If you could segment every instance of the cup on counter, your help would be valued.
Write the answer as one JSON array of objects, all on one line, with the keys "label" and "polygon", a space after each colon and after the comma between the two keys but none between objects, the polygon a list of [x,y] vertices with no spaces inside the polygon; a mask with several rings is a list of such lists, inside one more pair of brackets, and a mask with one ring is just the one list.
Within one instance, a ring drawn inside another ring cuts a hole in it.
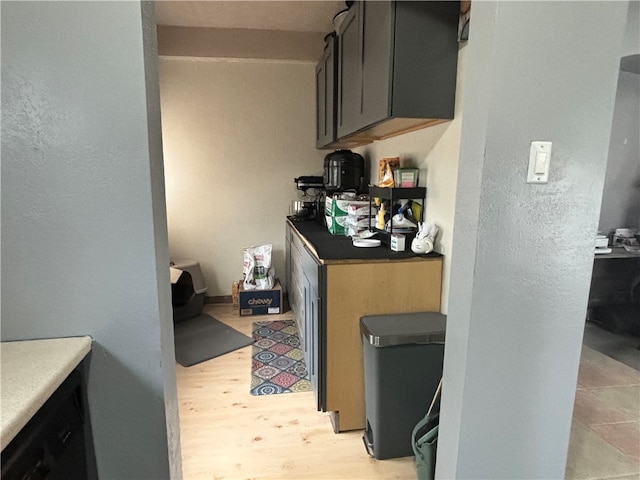
[{"label": "cup on counter", "polygon": [[431,252],[433,249],[433,242],[429,237],[419,238],[417,237],[413,239],[411,246],[411,250],[415,253],[420,254],[425,254]]}]

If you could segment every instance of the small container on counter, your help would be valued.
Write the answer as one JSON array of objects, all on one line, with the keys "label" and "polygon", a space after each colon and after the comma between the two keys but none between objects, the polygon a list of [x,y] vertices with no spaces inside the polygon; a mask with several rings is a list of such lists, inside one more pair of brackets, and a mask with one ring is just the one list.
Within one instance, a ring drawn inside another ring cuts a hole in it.
[{"label": "small container on counter", "polygon": [[401,234],[391,234],[390,239],[390,246],[391,250],[400,252],[404,252],[406,249],[405,235]]},{"label": "small container on counter", "polygon": [[404,167],[402,168],[396,168],[393,170],[394,178],[394,183],[396,187],[405,188],[413,188],[418,186],[419,169],[410,167]]}]

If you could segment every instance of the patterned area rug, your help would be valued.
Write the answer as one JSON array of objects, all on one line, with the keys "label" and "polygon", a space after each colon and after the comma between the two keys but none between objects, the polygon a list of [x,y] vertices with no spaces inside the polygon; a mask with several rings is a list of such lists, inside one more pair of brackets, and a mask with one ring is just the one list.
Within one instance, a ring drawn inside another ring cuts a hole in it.
[{"label": "patterned area rug", "polygon": [[279,321],[271,321],[253,322],[253,335],[255,342],[252,347],[252,368],[251,395],[264,395],[310,391],[312,390],[300,343],[295,320],[281,320]]}]

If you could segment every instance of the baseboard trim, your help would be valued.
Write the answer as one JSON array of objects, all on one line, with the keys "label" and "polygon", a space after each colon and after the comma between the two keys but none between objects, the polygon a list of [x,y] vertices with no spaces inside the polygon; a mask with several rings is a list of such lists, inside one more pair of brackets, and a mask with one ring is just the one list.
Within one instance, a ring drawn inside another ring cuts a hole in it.
[{"label": "baseboard trim", "polygon": [[207,296],[205,299],[205,304],[231,304],[232,302],[232,296],[230,295],[225,295],[221,296]]}]

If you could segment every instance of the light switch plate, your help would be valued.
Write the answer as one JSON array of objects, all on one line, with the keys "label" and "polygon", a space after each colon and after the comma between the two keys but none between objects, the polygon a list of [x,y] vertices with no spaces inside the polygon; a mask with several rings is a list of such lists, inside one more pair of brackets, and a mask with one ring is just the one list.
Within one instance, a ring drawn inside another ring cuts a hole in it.
[{"label": "light switch plate", "polygon": [[552,142],[538,141],[532,141],[530,148],[530,153],[527,178],[527,183],[539,184],[548,182],[549,170],[550,162],[551,158]]}]

